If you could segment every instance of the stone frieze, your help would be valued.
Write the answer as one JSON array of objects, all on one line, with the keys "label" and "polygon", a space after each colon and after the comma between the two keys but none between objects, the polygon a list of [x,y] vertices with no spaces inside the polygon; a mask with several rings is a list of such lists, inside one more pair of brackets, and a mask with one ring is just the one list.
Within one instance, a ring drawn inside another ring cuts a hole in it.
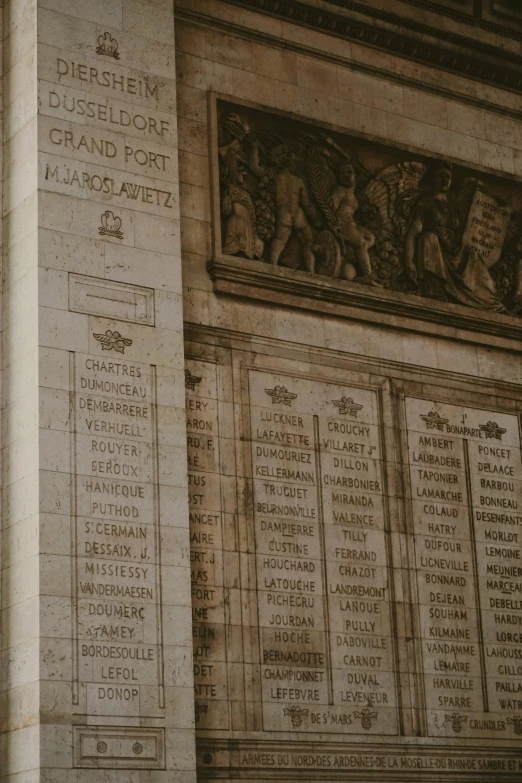
[{"label": "stone frieze", "polygon": [[411,308],[436,306],[440,303],[474,309],[479,315],[499,315],[519,319],[522,312],[522,187],[518,183],[431,157],[248,108],[218,101],[217,155],[219,170],[220,256],[242,258],[264,265],[266,270],[289,269],[327,283],[350,283],[364,288],[381,299],[387,293],[406,295]]}]

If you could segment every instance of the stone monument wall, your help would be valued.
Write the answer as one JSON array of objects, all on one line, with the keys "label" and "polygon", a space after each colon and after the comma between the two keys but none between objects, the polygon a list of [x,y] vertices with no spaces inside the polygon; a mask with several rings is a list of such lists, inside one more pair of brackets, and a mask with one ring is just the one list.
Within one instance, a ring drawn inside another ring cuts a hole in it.
[{"label": "stone monument wall", "polygon": [[520,135],[515,94],[399,58],[301,26],[270,4],[271,16],[244,9],[256,3],[178,2],[176,6],[182,249],[186,335],[187,432],[189,464],[194,672],[198,776],[202,779],[515,780],[521,774],[520,624],[520,383],[518,291],[520,248]]},{"label": "stone monument wall", "polygon": [[312,780],[518,783],[522,774],[522,490],[521,447],[522,184],[520,10],[512,0],[369,0],[4,0],[2,4],[2,477],[0,697],[0,780],[4,783],[191,783],[195,780]]},{"label": "stone monument wall", "polygon": [[194,665],[199,774],[202,779],[233,777],[271,779],[282,774],[360,780],[366,770],[378,771],[381,780],[403,780],[406,774],[432,780],[484,779],[515,780],[520,773],[519,623],[520,553],[520,392],[516,385],[468,381],[454,373],[399,368],[395,363],[287,346],[273,340],[231,341],[227,348],[192,329],[187,347],[187,411],[190,477]]}]

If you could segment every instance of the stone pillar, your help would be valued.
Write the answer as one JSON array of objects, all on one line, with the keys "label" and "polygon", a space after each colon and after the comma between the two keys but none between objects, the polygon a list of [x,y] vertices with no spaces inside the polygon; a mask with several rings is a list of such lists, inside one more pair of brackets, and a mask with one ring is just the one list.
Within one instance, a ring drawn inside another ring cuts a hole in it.
[{"label": "stone pillar", "polygon": [[154,783],[192,780],[195,774],[191,642],[190,579],[185,434],[173,0],[10,0],[4,7],[4,294],[3,298],[2,721],[0,780],[7,783]]}]

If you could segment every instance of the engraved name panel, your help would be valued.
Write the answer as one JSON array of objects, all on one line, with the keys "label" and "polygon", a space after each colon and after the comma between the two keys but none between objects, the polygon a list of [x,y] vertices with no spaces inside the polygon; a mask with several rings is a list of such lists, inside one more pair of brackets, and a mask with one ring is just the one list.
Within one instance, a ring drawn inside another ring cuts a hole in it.
[{"label": "engraved name panel", "polygon": [[250,404],[253,510],[255,532],[263,726],[265,730],[295,730],[308,732],[394,734],[398,732],[395,650],[392,627],[392,597],[387,508],[384,499],[382,440],[377,392],[251,370],[250,375]]},{"label": "engraved name panel", "polygon": [[191,360],[186,371],[186,410],[191,564],[192,620],[194,670],[195,718],[197,728],[229,728],[229,697],[226,646],[227,635],[223,565],[222,494],[220,468],[220,450],[216,364]]},{"label": "engraved name panel", "polygon": [[522,696],[520,653],[522,620],[522,491],[519,423],[516,416],[480,409],[407,398],[406,408],[419,627],[428,735],[463,737],[482,737],[512,739],[520,732]]},{"label": "engraved name panel", "polygon": [[157,490],[157,444],[155,367],[125,359],[71,353],[72,408],[71,432],[74,480],[71,515],[73,530],[74,564],[73,592],[75,641],[73,700],[75,704],[86,704],[87,715],[128,717],[161,715],[164,706],[161,613],[159,514]]}]

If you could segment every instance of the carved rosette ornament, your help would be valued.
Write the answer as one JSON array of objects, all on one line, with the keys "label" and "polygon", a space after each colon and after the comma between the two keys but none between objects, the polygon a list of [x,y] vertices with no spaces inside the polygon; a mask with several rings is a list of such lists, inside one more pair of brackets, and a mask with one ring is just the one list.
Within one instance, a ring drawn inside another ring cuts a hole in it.
[{"label": "carved rosette ornament", "polygon": [[220,177],[221,253],[312,275],[430,299],[492,313],[516,316],[522,314],[522,187],[439,160],[430,159],[362,139],[324,131],[319,128],[218,101],[218,157]]},{"label": "carved rosette ornament", "polygon": [[292,728],[298,728],[302,725],[305,718],[308,717],[309,710],[301,707],[297,705],[291,705],[293,706],[284,709],[284,716],[290,717]]},{"label": "carved rosette ornament", "polygon": [[373,711],[368,708],[365,708],[360,711],[354,713],[354,718],[360,719],[362,728],[365,730],[370,730],[372,726],[373,721],[377,720],[378,713]]}]

